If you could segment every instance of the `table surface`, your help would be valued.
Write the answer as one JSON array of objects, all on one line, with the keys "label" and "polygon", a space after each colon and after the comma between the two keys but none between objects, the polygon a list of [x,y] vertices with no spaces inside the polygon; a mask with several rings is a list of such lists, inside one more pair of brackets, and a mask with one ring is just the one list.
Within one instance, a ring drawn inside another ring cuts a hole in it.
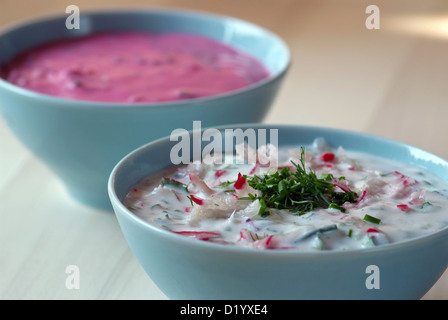
[{"label": "table surface", "polygon": [[[372,1],[380,10],[380,29],[368,29],[366,25],[368,1],[315,0],[311,1],[291,0],[166,0],[108,1],[104,0],[86,1],[45,0],[33,1],[1,0],[0,5],[0,27],[18,21],[51,13],[64,14],[67,6],[75,4],[82,10],[102,8],[153,7],[187,8],[229,15],[248,20],[268,28],[285,39],[293,52],[293,64],[280,93],[266,119],[265,123],[316,125],[361,131],[399,140],[422,148],[448,159],[447,137],[448,65],[448,1],[380,0]],[[141,268],[124,240],[113,212],[90,208],[70,198],[57,178],[16,139],[2,120],[0,122],[0,299],[167,299]],[[448,299],[448,271],[423,298],[424,299]],[[70,266],[75,266],[79,272],[79,288],[71,288],[66,282],[71,274]]]}]

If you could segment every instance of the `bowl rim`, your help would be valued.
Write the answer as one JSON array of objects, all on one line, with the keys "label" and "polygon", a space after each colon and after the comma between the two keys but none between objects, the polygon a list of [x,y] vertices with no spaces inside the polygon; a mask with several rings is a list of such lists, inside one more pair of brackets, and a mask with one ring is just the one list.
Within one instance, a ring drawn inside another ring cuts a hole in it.
[{"label": "bowl rim", "polygon": [[[41,93],[17,86],[0,77],[0,87],[13,93],[33,99],[39,99],[51,104],[58,104],[65,103],[70,105],[70,107],[79,107],[118,108],[122,107],[131,108],[166,108],[185,107],[186,104],[209,103],[210,101],[230,99],[238,95],[243,94],[260,89],[277,81],[285,75],[292,65],[292,60],[291,49],[284,39],[277,34],[265,27],[243,19],[227,15],[198,10],[178,8],[146,7],[129,7],[127,8],[121,8],[97,9],[83,10],[83,14],[90,15],[116,15],[147,14],[180,16],[196,18],[214,18],[223,21],[233,21],[259,30],[273,39],[281,46],[286,55],[286,59],[283,66],[275,73],[270,72],[270,76],[260,81],[253,83],[246,87],[215,95],[210,96],[179,101],[169,101],[145,103],[103,102],[99,101],[79,100],[53,96],[48,94]],[[66,15],[60,14],[46,14],[38,17],[10,23],[0,29],[0,38],[18,29],[54,20],[66,19]],[[260,61],[261,64],[266,67],[264,63]],[[94,33],[81,34],[87,35]]]},{"label": "bowl rim", "polygon": [[[169,141],[169,136],[157,139],[141,146],[130,152],[117,163],[112,170],[108,180],[107,186],[108,194],[117,218],[120,216],[132,223],[136,224],[147,231],[157,235],[171,242],[174,242],[182,246],[194,247],[228,253],[261,256],[268,256],[290,258],[302,258],[319,257],[324,259],[329,257],[338,256],[369,255],[393,251],[420,245],[425,243],[434,241],[435,239],[448,237],[448,225],[434,232],[405,240],[379,246],[364,248],[344,250],[297,251],[295,250],[259,250],[251,248],[227,245],[205,241],[201,241],[173,233],[151,224],[136,215],[126,208],[115,192],[115,182],[116,176],[123,167],[134,158],[154,147],[165,144]],[[303,129],[316,129],[322,132],[335,132],[352,135],[357,135],[366,138],[393,144],[423,152],[427,155],[433,157],[448,166],[448,161],[430,152],[415,146],[393,139],[369,133],[331,127],[308,125],[280,124],[246,123],[222,125],[214,127],[219,130],[230,128],[276,128],[280,129],[285,128],[294,130]],[[208,129],[202,128],[201,131]],[[187,132],[191,134],[192,130]]]}]

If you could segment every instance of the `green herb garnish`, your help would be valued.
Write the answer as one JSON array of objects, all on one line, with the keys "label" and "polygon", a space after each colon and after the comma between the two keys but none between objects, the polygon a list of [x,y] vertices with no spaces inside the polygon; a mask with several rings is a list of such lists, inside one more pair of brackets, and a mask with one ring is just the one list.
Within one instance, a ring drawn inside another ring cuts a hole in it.
[{"label": "green herb garnish", "polygon": [[365,214],[364,218],[362,219],[368,222],[371,222],[376,224],[380,224],[381,220],[381,219],[374,217],[368,214]]},{"label": "green herb garnish", "polygon": [[192,198],[190,197],[192,196],[187,196],[188,200],[189,198],[190,204],[193,208],[194,205],[194,202]]},{"label": "green herb garnish", "polygon": [[424,207],[432,205],[429,201],[424,202],[421,206],[421,208],[425,208]]},{"label": "green herb garnish", "polygon": [[226,181],[222,182],[219,186],[221,188],[226,188],[234,184],[237,181]]},{"label": "green herb garnish", "polygon": [[188,188],[186,184],[183,183],[173,179],[165,177],[164,176],[161,180],[162,187],[163,186],[171,186],[176,188],[181,189],[187,192],[188,192]]},{"label": "green herb garnish", "polygon": [[346,202],[355,202],[357,197],[356,193],[349,191],[339,192],[335,191],[334,178],[331,174],[325,174],[319,179],[313,171],[307,172],[305,168],[304,149],[302,146],[301,151],[301,166],[291,161],[296,169],[294,173],[287,165],[280,170],[271,171],[264,175],[244,176],[251,187],[261,192],[261,196],[256,196],[251,194],[246,198],[254,201],[258,199],[261,205],[259,215],[264,216],[269,215],[268,208],[285,209],[295,214],[301,215],[318,208],[335,208],[344,212],[346,210],[341,206]]}]

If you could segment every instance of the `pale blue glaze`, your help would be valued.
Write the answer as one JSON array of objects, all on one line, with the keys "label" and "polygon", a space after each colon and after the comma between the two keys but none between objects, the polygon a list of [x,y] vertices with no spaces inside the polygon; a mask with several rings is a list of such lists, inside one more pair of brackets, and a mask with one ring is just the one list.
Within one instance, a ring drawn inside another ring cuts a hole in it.
[{"label": "pale blue glaze", "polygon": [[[342,252],[333,251],[310,253],[268,250],[260,251],[199,241],[176,235],[149,225],[126,209],[121,202],[130,188],[139,180],[159,170],[170,163],[170,151],[175,142],[162,139],[135,150],[118,163],[111,174],[108,189],[111,200],[124,236],[138,260],[156,285],[171,299],[384,299],[420,299],[432,286],[448,267],[448,227],[431,235],[404,242],[367,249]],[[304,145],[312,143],[316,137],[322,137],[335,147],[342,145],[345,149],[365,152],[421,166],[448,181],[448,162],[423,150],[391,140],[366,134],[333,129],[300,126],[247,124],[234,126],[233,128],[254,128],[279,129],[279,145]],[[379,267],[380,289],[368,289],[365,284],[369,274],[365,271],[370,264]]]},{"label": "pale blue glaze", "polygon": [[0,34],[0,64],[4,63],[21,51],[47,41],[105,30],[136,30],[191,32],[211,37],[254,55],[264,63],[271,73],[272,77],[249,88],[214,97],[174,103],[130,105],[125,104],[93,103],[60,99],[25,90],[0,79],[0,114],[22,143],[32,151],[60,177],[71,194],[85,203],[100,207],[111,208],[107,193],[107,179],[115,163],[130,151],[145,143],[170,134],[172,130],[178,128],[191,129],[194,120],[201,120],[204,127],[241,122],[262,122],[278,91],[290,63],[290,54],[287,45],[278,37],[265,29],[246,22],[228,17],[184,11],[155,11],[138,10],[132,11],[114,11],[99,13],[81,12],[80,29],[67,30],[64,22],[68,15],[40,20],[16,26]]}]

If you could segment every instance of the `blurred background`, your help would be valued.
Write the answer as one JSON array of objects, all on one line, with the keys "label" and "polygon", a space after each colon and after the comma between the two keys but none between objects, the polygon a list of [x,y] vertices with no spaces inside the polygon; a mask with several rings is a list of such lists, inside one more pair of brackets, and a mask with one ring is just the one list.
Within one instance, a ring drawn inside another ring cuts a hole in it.
[{"label": "blurred background", "polygon": [[[369,132],[395,138],[424,147],[429,138],[439,134],[448,113],[444,107],[447,93],[445,87],[448,68],[445,58],[448,51],[448,1],[438,0],[377,0],[373,1],[359,0],[225,0],[97,0],[93,1],[77,0],[45,0],[33,1],[1,0],[0,5],[0,27],[43,15],[65,13],[66,6],[74,4],[82,11],[103,8],[156,7],[181,8],[205,11],[237,17],[260,25],[278,34],[289,44],[293,54],[293,64],[279,97],[265,121],[272,123],[310,124],[345,128]],[[367,29],[366,23],[370,16],[365,9],[370,5],[376,5],[380,11],[379,29]],[[440,156],[448,157],[448,151],[443,148],[444,140],[429,145],[431,151],[437,151]],[[407,130],[418,131],[422,121],[431,121],[431,126],[417,135]],[[409,123],[404,127],[397,128],[397,121]],[[426,114],[431,110],[438,112],[433,117]]]},{"label": "blurred background", "polygon": [[[292,50],[292,65],[284,84],[265,122],[327,126],[367,132],[399,140],[425,149],[447,159],[448,117],[448,1],[444,0],[265,0],[86,0],[43,0],[35,1],[13,0],[0,0],[0,28],[25,20],[52,14],[64,14],[67,6],[76,5],[83,11],[102,8],[164,7],[197,10],[233,16],[258,24],[276,33],[286,41]],[[6,199],[12,178],[16,176],[19,169],[28,170],[25,175],[35,177],[27,183],[52,177],[16,140],[0,119],[0,202]],[[138,285],[149,281],[144,276],[130,276],[134,272],[142,272],[136,265],[129,270],[124,263],[111,270],[104,270],[104,279],[83,298],[112,298],[145,297],[144,289]],[[1,272],[8,276],[0,282],[0,296],[11,297],[52,297],[45,289],[45,284],[52,279],[50,273],[40,279],[41,287],[27,286],[17,278],[12,270],[19,265],[25,273],[31,271],[21,264],[26,261],[24,253],[22,259]],[[425,298],[448,299],[448,278],[446,274]],[[380,9],[379,29],[370,29],[365,26],[370,16],[365,9],[370,5],[375,5]],[[129,276],[126,283],[115,279],[118,267],[124,268],[119,272]],[[59,296],[71,297],[67,292],[62,290]],[[40,262],[39,257],[34,256],[34,263]],[[38,272],[33,268],[32,276]],[[40,206],[37,201],[32,207]],[[101,221],[104,229],[107,223]],[[112,218],[108,223],[115,224]],[[17,183],[15,191],[19,192]],[[2,292],[1,283],[5,286]]]}]

